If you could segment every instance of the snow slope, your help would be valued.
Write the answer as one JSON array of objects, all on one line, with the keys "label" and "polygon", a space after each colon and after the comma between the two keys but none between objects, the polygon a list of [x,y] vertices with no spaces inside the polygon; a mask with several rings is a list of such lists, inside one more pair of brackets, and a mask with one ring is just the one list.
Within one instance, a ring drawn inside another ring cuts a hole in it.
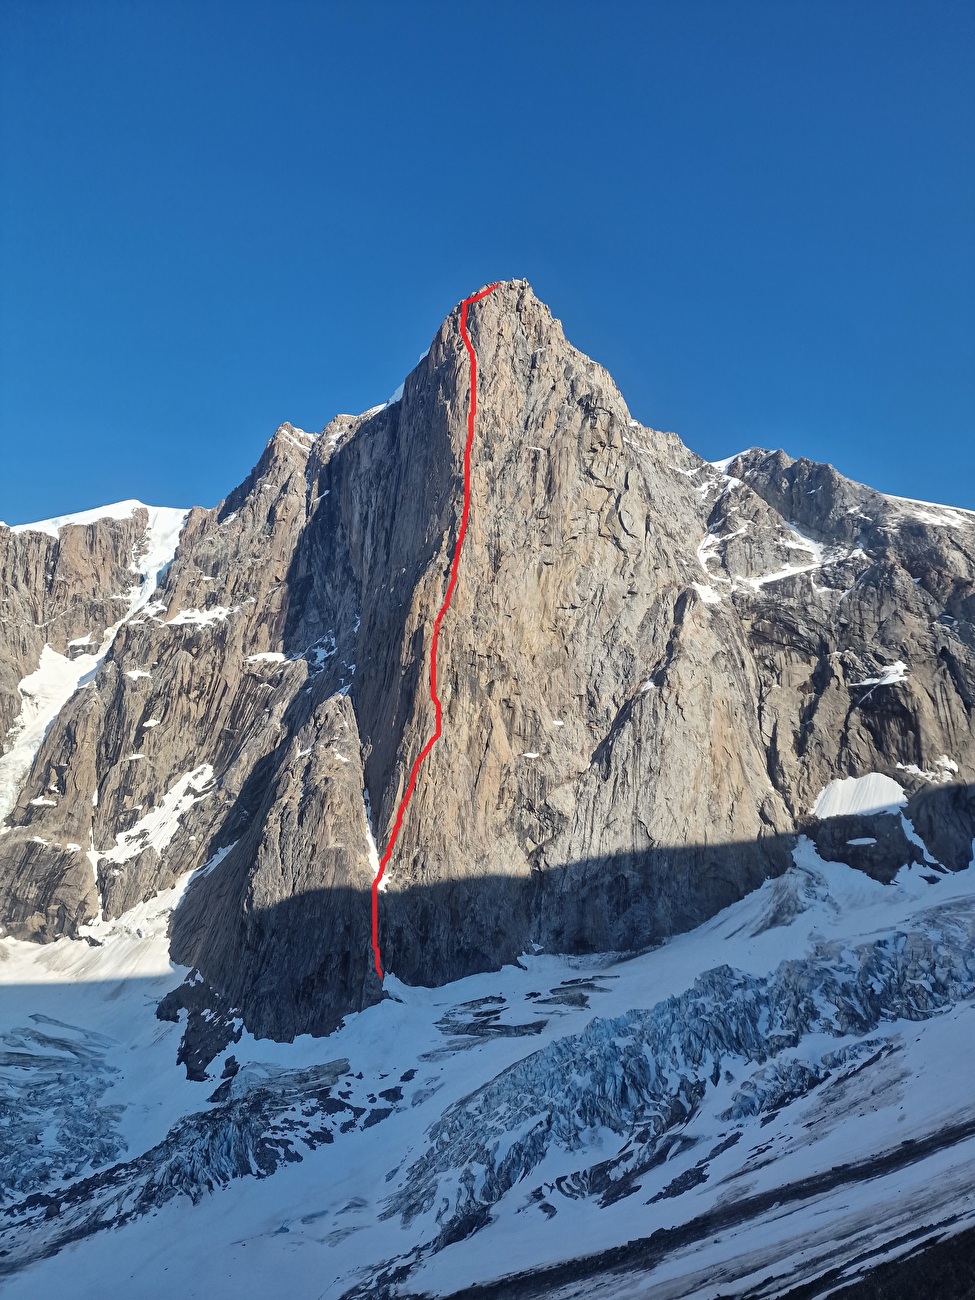
[{"label": "snow slope", "polygon": [[[101,945],[0,943],[4,1042],[21,1056],[52,1057],[51,1035],[97,1056],[80,1107],[89,1163],[69,1165],[54,1117],[44,1130],[51,1170],[29,1201],[25,1185],[9,1189],[0,1211],[5,1297],[92,1296],[123,1289],[138,1296],[287,1294],[302,1297],[443,1295],[522,1272],[518,1294],[701,1296],[781,1293],[781,1277],[810,1280],[842,1261],[875,1262],[909,1231],[951,1220],[951,1231],[975,1222],[975,1099],[969,1086],[975,1043],[975,867],[930,883],[916,868],[905,868],[890,887],[820,858],[802,840],[792,869],[698,929],[635,959],[524,957],[519,965],[431,990],[387,980],[388,999],[349,1020],[327,1039],[273,1045],[242,1035],[223,1079],[187,1084],[174,1060],[178,1028],[153,1019],[155,1001],[184,974],[167,966],[162,927],[176,893],[91,934]],[[35,1102],[30,1122],[39,1132],[45,1107],[60,1115],[52,1069],[7,1055],[2,1085],[47,1068],[46,1100]],[[1,1130],[9,1162],[25,1141]],[[69,1031],[35,1019],[39,1012],[78,1027]],[[550,1285],[538,1270],[562,1266]]]}]

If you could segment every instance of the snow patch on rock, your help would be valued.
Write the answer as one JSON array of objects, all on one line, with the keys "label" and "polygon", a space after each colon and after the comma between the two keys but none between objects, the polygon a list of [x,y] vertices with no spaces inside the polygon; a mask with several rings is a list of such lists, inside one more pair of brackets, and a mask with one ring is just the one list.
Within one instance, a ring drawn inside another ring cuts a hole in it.
[{"label": "snow patch on rock", "polygon": [[[93,850],[98,860],[120,865],[130,860],[149,847],[160,854],[174,837],[182,816],[190,807],[208,794],[213,781],[213,768],[208,764],[203,764],[196,769],[183,775],[166,794],[159,805],[143,817],[130,829],[117,836],[115,847],[105,850]],[[132,754],[132,758],[144,756]]]},{"label": "snow patch on rock", "polygon": [[6,751],[0,759],[0,822],[5,821],[16,803],[17,797],[46,733],[66,703],[79,688],[90,682],[108,653],[120,628],[146,607],[174,555],[188,511],[143,506],[138,502],[126,502],[96,510],[16,527],[13,532],[42,531],[58,537],[58,530],[69,524],[94,522],[103,518],[128,518],[137,507],[148,510],[149,518],[140,556],[133,560],[133,570],[141,580],[123,598],[128,606],[122,617],[105,632],[96,651],[69,659],[45,644],[38,668],[18,684],[23,704],[6,739]]},{"label": "snow patch on rock", "polygon": [[887,814],[898,813],[907,803],[907,796],[904,790],[895,780],[881,773],[870,773],[860,777],[852,777],[831,781],[817,796],[812,809],[812,815],[819,819],[841,816]]}]

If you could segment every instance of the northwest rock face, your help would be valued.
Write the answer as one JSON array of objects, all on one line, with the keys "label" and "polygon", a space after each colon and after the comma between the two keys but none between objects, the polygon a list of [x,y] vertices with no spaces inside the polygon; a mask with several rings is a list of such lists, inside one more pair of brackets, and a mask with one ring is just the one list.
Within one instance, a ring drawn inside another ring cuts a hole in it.
[{"label": "northwest rock face", "polygon": [[[968,513],[887,498],[813,463],[753,450],[718,468],[701,461],[675,437],[638,426],[606,371],[568,345],[560,326],[524,282],[505,282],[469,312],[479,377],[471,523],[438,657],[444,733],[422,770],[380,898],[383,964],[406,982],[438,983],[513,960],[530,946],[571,952],[638,949],[703,920],[787,866],[798,832],[813,834],[822,853],[886,879],[911,859],[936,871],[968,864],[975,821],[972,801],[975,529]],[[427,678],[433,618],[443,599],[459,516],[470,370],[452,313],[396,401],[358,417],[339,416],[318,438],[282,425],[249,480],[215,511],[192,510],[152,604],[121,626],[89,686],[70,697],[38,749],[0,841],[0,915],[11,933],[45,939],[73,933],[99,912],[114,917],[203,864],[172,920],[172,957],[199,972],[212,1010],[190,1027],[220,1051],[238,1013],[257,1035],[325,1033],[346,1013],[380,997],[369,940],[371,884],[413,761],[434,728]],[[903,788],[903,809],[813,817],[817,797],[832,782],[874,773]],[[77,609],[69,631],[85,636],[120,573],[78,559],[68,581]],[[3,668],[7,714],[15,716],[15,686],[39,655],[41,630],[24,626]],[[46,541],[10,588],[25,620],[60,543]],[[120,531],[82,543],[123,557],[132,540]]]}]

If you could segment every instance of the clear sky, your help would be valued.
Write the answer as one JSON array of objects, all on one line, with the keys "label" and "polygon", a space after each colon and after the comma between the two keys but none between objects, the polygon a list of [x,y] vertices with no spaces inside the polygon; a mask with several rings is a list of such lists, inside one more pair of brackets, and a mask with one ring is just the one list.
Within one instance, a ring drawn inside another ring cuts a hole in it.
[{"label": "clear sky", "polygon": [[569,339],[609,368],[638,420],[677,433],[709,459],[757,444],[819,459],[883,490],[975,508],[975,238],[975,6],[968,0],[587,0],[341,0],[0,0],[0,518],[13,523],[130,497],[164,505],[215,504],[246,474],[281,421],[317,431],[337,412],[360,412],[390,395],[455,302],[490,280],[525,276],[563,322]]}]

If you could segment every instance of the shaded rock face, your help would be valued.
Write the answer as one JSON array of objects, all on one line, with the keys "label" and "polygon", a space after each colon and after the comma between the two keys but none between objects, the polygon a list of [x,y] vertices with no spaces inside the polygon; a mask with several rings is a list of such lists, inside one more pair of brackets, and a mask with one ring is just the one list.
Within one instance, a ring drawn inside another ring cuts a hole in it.
[{"label": "shaded rock face", "polygon": [[[637,425],[606,371],[568,345],[560,326],[524,282],[507,282],[469,312],[479,375],[471,524],[438,656],[444,734],[423,768],[380,898],[383,964],[407,982],[438,983],[513,960],[530,945],[560,951],[635,950],[700,922],[786,866],[797,833],[813,834],[822,853],[888,879],[909,859],[939,870],[968,865],[972,839],[975,517],[882,496],[819,465],[754,450],[717,469],[675,438]],[[203,864],[172,920],[172,957],[196,970],[225,1018],[237,1012],[258,1035],[321,1033],[380,996],[368,935],[377,843],[385,846],[413,760],[434,728],[427,677],[433,618],[443,599],[459,516],[470,373],[453,312],[395,402],[359,417],[338,416],[318,438],[282,425],[250,478],[215,511],[193,510],[152,606],[122,627],[91,685],[70,698],[41,744],[0,842],[0,916],[11,933],[46,939],[73,933],[99,911],[114,917]],[[910,798],[903,812],[814,819],[813,803],[829,781],[876,772],[896,779]],[[25,620],[58,542],[46,538],[30,566],[7,564],[4,594]],[[8,704],[42,634],[33,624],[4,653]],[[93,563],[77,599],[94,604],[119,579]],[[57,804],[37,803],[54,784]]]}]

